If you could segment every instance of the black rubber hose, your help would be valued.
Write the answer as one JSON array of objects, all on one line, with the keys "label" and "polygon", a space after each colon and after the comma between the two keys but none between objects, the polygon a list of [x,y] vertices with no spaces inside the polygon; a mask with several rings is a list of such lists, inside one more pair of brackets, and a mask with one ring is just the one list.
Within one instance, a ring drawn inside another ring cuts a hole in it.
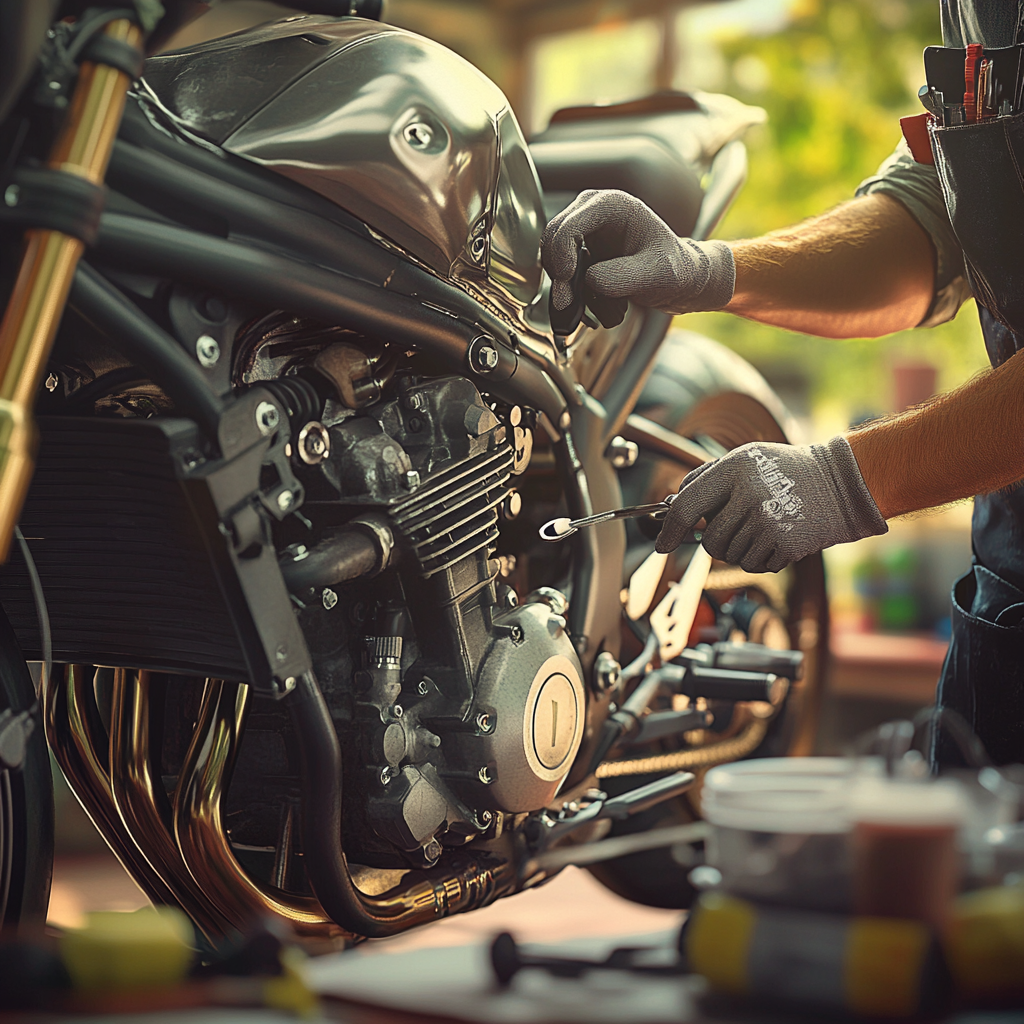
[{"label": "black rubber hose", "polygon": [[196,363],[192,361],[176,341],[141,311],[137,306],[89,264],[79,263],[71,290],[70,303],[82,316],[107,335],[115,348],[147,372],[153,380],[163,388],[181,414],[193,418],[211,441],[217,443],[219,422],[226,401],[213,392]]},{"label": "black rubber hose", "polygon": [[333,920],[356,933],[370,937],[384,937],[402,929],[404,925],[372,913],[354,886],[341,845],[342,825],[342,761],[340,745],[327,707],[315,678],[309,672],[297,679],[295,688],[285,699],[298,742],[303,793],[301,822],[304,865],[313,891],[325,911]]},{"label": "black rubber hose", "polygon": [[293,550],[286,551],[279,561],[288,590],[294,593],[307,588],[323,587],[342,583],[372,572],[377,566],[381,558],[380,546],[369,533],[358,529],[345,529],[323,541],[310,549],[297,552]]},{"label": "black rubber hose", "polygon": [[503,355],[517,364],[508,379],[492,379],[470,367],[467,354],[473,340],[484,333],[479,325],[415,298],[261,249],[140,218],[111,213],[102,218],[97,251],[105,258],[138,272],[166,275],[201,286],[219,288],[230,294],[267,306],[291,310],[329,324],[342,324],[359,331],[428,353],[445,362],[453,370],[470,377],[478,386],[503,398],[507,395],[545,413],[556,424],[567,404],[549,377],[531,362],[517,358],[504,344],[491,339]]}]

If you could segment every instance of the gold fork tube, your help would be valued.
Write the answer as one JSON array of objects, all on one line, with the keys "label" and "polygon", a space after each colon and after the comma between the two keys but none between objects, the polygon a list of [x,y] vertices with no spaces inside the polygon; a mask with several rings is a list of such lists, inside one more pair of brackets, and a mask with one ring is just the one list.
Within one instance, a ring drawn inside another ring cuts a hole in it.
[{"label": "gold fork tube", "polygon": [[[32,415],[34,401],[84,245],[79,239],[51,230],[29,230],[17,278],[0,329],[0,561],[6,560],[14,528],[18,520],[34,467],[36,436]],[[86,61],[82,66],[63,129],[56,142],[47,165],[102,185],[124,107],[130,77],[106,65]],[[109,37],[137,46],[142,41],[141,29],[125,18],[110,23],[104,30]]]},{"label": "gold fork tube", "polygon": [[249,687],[209,679],[204,690],[194,737],[184,760],[174,799],[174,827],[179,849],[201,888],[225,916],[241,923],[270,914],[283,919],[300,935],[317,938],[353,937],[329,919],[315,898],[295,895],[257,883],[244,870],[235,858],[223,824],[221,811],[249,700]]},{"label": "gold fork tube", "polygon": [[212,941],[230,934],[236,923],[216,910],[192,876],[172,836],[166,798],[158,775],[154,778],[153,753],[150,747],[150,672],[115,669],[110,737],[109,773],[113,800],[124,826],[152,868],[200,930]]}]

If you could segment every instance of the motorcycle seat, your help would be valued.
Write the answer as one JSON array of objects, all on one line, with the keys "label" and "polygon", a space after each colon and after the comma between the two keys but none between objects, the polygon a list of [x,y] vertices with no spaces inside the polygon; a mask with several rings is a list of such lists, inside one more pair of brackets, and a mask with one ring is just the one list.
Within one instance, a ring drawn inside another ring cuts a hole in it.
[{"label": "motorcycle seat", "polygon": [[581,192],[588,189],[620,189],[636,196],[657,212],[678,235],[692,235],[704,197],[703,180],[718,153],[752,126],[766,120],[765,111],[720,94],[669,92],[617,105],[569,108],[555,113],[548,127],[530,141],[530,148],[545,194],[545,210],[549,219],[571,202]]}]

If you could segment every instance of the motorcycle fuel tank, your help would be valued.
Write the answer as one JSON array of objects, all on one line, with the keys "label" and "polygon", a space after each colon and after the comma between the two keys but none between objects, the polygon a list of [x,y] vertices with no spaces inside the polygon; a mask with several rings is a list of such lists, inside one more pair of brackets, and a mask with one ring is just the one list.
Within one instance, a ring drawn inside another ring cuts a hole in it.
[{"label": "motorcycle fuel tank", "polygon": [[489,279],[517,305],[533,301],[540,286],[539,242],[544,220],[539,181],[519,126],[502,92],[478,70],[445,47],[407,31],[358,18],[328,19],[298,16],[148,60],[143,86],[180,128],[226,150],[279,172],[327,197],[443,276],[468,281]]}]

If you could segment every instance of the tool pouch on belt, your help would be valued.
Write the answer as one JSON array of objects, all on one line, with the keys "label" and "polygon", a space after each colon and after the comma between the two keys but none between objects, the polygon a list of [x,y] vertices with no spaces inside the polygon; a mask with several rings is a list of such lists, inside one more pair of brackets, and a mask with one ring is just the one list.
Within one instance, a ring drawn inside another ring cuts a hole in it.
[{"label": "tool pouch on belt", "polygon": [[952,225],[962,248],[969,281],[976,298],[1001,324],[1024,335],[1024,157],[1024,112],[952,126],[930,125],[933,156]]},{"label": "tool pouch on belt", "polygon": [[[957,581],[953,589],[951,642],[940,682],[938,703],[959,713],[972,728],[995,764],[1020,763],[1024,757],[1024,592],[981,565],[976,565]],[[940,764],[958,764],[961,760],[947,738],[939,736],[935,756]]]}]

